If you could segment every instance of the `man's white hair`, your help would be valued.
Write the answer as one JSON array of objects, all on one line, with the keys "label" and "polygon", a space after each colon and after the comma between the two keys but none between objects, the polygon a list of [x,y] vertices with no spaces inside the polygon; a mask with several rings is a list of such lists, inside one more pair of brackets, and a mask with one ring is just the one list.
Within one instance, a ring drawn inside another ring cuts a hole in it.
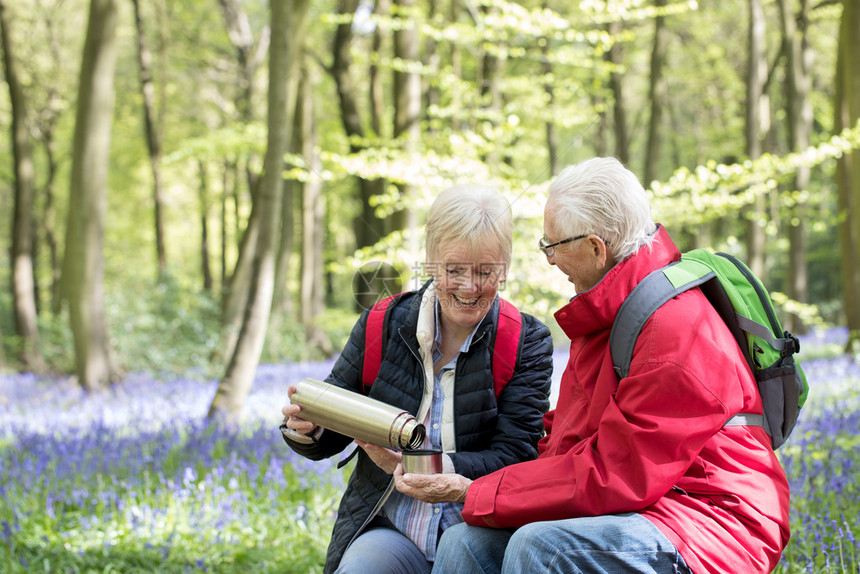
[{"label": "man's white hair", "polygon": [[597,157],[569,166],[562,170],[550,186],[546,210],[552,211],[555,228],[565,237],[552,238],[556,241],[583,234],[596,234],[608,244],[617,262],[627,258],[643,246],[650,245],[656,227],[651,218],[650,206],[643,187],[636,176],[615,158],[603,158]]}]

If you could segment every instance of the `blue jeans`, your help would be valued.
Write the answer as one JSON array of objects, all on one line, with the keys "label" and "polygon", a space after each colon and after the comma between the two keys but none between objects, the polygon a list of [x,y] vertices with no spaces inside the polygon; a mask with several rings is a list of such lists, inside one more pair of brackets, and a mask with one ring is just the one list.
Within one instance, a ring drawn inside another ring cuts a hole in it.
[{"label": "blue jeans", "polygon": [[372,525],[369,529],[362,533],[348,548],[344,554],[335,574],[429,574],[432,565],[418,547],[408,538],[393,527],[377,526]]},{"label": "blue jeans", "polygon": [[594,573],[625,574],[633,572],[650,573],[692,574],[675,547],[650,521],[637,513],[620,514],[532,523],[515,530],[492,529],[459,524],[446,530],[441,539],[433,570],[434,574],[449,574],[493,573],[518,574],[535,572],[567,574]]}]

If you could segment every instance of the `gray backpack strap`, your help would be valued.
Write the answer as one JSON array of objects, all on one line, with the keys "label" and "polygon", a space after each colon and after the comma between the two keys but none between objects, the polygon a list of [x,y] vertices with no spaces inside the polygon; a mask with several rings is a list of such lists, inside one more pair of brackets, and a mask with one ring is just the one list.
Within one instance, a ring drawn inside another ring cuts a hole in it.
[{"label": "gray backpack strap", "polygon": [[724,426],[759,426],[764,427],[766,423],[765,417],[761,414],[745,413],[739,413],[728,419],[724,424]]},{"label": "gray backpack strap", "polygon": [[644,324],[659,307],[682,292],[706,282],[715,277],[715,273],[705,266],[697,262],[684,261],[671,264],[664,268],[653,271],[642,280],[630,293],[620,307],[613,324],[610,335],[610,351],[614,368],[619,380],[628,376],[635,343]]},{"label": "gray backpack strap", "polygon": [[[650,273],[632,290],[620,307],[613,324],[610,335],[610,351],[615,372],[620,380],[628,375],[634,347],[643,325],[659,307],[679,294],[693,287],[703,285],[717,276],[712,270],[697,261],[683,260]],[[775,349],[786,346],[782,339],[776,340],[768,329],[741,315],[733,313],[737,318],[740,328],[772,342]],[[766,417],[760,414],[748,413],[738,413],[727,420],[724,426],[760,426],[770,433]]]},{"label": "gray backpack strap", "polygon": [[769,436],[772,436],[771,430],[767,418],[763,414],[747,413],[738,413],[727,420],[723,426],[758,426],[763,428],[767,432]]},{"label": "gray backpack strap", "polygon": [[795,337],[774,337],[773,332],[767,327],[736,312],[736,318],[741,329],[746,332],[763,339],[775,349],[783,353],[792,354],[800,351]]}]

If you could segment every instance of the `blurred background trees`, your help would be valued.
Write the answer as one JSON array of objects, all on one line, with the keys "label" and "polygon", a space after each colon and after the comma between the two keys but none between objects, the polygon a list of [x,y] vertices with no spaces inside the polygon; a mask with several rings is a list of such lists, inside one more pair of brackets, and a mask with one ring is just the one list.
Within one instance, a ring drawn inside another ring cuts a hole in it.
[{"label": "blurred background trees", "polygon": [[[495,184],[509,197],[515,217],[515,254],[504,296],[552,324],[551,312],[573,294],[536,251],[546,185],[563,166],[594,155],[615,155],[635,171],[652,193],[655,219],[667,225],[684,249],[703,245],[733,252],[747,260],[773,291],[790,329],[801,331],[823,321],[850,326],[856,353],[860,331],[860,151],[860,15],[856,0],[732,0],[716,3],[662,0],[505,1],[501,0],[287,0],[271,7],[263,0],[15,0],[0,0],[4,88],[0,94],[0,172],[0,283],[0,335],[6,368],[75,373],[86,388],[99,388],[131,368],[175,373],[191,368],[221,379],[225,411],[236,413],[256,362],[317,358],[338,350],[360,310],[386,291],[414,288],[424,279],[421,223],[434,194],[451,183],[478,182]],[[96,64],[112,52],[116,70]]]}]

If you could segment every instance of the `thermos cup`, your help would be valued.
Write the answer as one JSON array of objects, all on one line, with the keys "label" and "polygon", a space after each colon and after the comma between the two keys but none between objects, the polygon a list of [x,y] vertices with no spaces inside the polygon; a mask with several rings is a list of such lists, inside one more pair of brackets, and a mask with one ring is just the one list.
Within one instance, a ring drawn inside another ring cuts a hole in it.
[{"label": "thermos cup", "polygon": [[291,403],[301,405],[301,410],[297,416],[325,428],[353,438],[396,450],[407,449],[418,449],[423,444],[426,432],[425,427],[409,413],[398,408],[351,391],[345,390],[320,380],[306,378],[295,385],[297,390],[291,395]]},{"label": "thermos cup", "polygon": [[402,464],[405,473],[426,474],[437,474],[442,472],[442,452],[437,450],[414,450],[410,451],[403,451],[402,456]]}]

